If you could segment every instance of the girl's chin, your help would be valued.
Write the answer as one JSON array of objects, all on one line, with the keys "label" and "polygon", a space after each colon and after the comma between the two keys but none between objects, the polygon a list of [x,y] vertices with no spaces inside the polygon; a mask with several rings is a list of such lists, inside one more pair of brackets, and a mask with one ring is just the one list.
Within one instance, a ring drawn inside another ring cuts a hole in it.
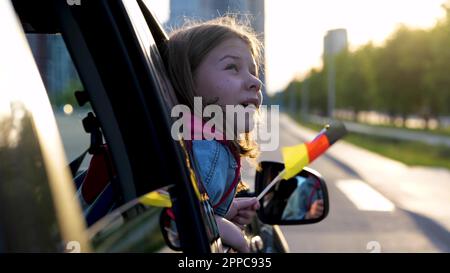
[{"label": "girl's chin", "polygon": [[251,118],[240,121],[237,121],[237,124],[236,128],[237,134],[248,133],[252,131],[255,127],[255,122],[253,117],[251,117]]},{"label": "girl's chin", "polygon": [[240,114],[234,116],[233,120],[226,120],[226,124],[234,124],[231,126],[227,126],[227,128],[234,128],[234,136],[238,136],[245,133],[248,133],[254,130],[256,123],[256,111],[249,111],[245,114],[240,113]]}]

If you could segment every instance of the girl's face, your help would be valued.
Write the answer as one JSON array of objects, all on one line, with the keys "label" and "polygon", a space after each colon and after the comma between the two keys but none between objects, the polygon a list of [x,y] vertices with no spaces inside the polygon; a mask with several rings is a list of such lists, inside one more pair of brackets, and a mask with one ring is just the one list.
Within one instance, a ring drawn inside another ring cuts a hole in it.
[{"label": "girl's face", "polygon": [[236,106],[239,105],[245,106],[254,105],[253,109],[250,113],[249,120],[245,120],[245,123],[238,121],[234,128],[239,133],[251,131],[254,125],[253,121],[256,110],[262,104],[261,82],[257,76],[257,70],[256,63],[248,45],[241,38],[232,38],[226,40],[217,46],[206,55],[194,73],[195,92],[203,98],[204,104],[212,102],[219,105],[224,109],[228,105]]}]

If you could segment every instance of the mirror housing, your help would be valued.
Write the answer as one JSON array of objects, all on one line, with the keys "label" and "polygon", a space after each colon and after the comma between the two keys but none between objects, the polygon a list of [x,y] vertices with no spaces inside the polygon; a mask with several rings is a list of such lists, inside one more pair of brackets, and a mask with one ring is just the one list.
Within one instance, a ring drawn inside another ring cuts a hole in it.
[{"label": "mirror housing", "polygon": [[[313,224],[321,221],[328,215],[329,209],[329,203],[328,192],[325,181],[319,173],[311,168],[306,167],[295,176],[287,180],[282,179],[263,196],[260,201],[260,208],[258,211],[258,216],[262,222],[267,224],[290,225]],[[259,195],[278,173],[284,169],[284,164],[276,162],[264,161],[260,163],[261,167],[261,171],[256,171],[255,182],[255,194]]]}]

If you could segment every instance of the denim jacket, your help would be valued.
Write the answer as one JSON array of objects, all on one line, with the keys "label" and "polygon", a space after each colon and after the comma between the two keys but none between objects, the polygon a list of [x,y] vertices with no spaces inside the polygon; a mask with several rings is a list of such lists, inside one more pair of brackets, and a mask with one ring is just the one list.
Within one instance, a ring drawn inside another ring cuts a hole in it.
[{"label": "denim jacket", "polygon": [[303,176],[296,176],[295,178],[297,181],[297,188],[293,192],[288,199],[287,203],[282,215],[282,220],[300,220],[305,219],[306,215],[310,208],[312,203],[317,200],[322,199],[321,188],[319,183],[315,179],[302,177]]},{"label": "denim jacket", "polygon": [[[238,165],[233,155],[228,147],[214,140],[193,140],[192,145],[194,156],[197,162],[198,169],[201,180],[205,189],[208,194],[211,206],[217,205],[229,189],[234,179]],[[235,195],[236,186],[224,201],[218,207],[214,208],[215,214],[224,217],[228,210]]]}]

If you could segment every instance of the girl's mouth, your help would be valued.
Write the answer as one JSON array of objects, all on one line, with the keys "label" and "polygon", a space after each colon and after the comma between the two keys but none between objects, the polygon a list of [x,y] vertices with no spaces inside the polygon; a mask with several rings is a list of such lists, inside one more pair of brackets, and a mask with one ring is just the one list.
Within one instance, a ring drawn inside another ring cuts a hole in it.
[{"label": "girl's mouth", "polygon": [[259,106],[259,101],[256,99],[251,99],[247,101],[246,101],[240,104],[245,108],[249,106],[252,106],[257,109]]}]

